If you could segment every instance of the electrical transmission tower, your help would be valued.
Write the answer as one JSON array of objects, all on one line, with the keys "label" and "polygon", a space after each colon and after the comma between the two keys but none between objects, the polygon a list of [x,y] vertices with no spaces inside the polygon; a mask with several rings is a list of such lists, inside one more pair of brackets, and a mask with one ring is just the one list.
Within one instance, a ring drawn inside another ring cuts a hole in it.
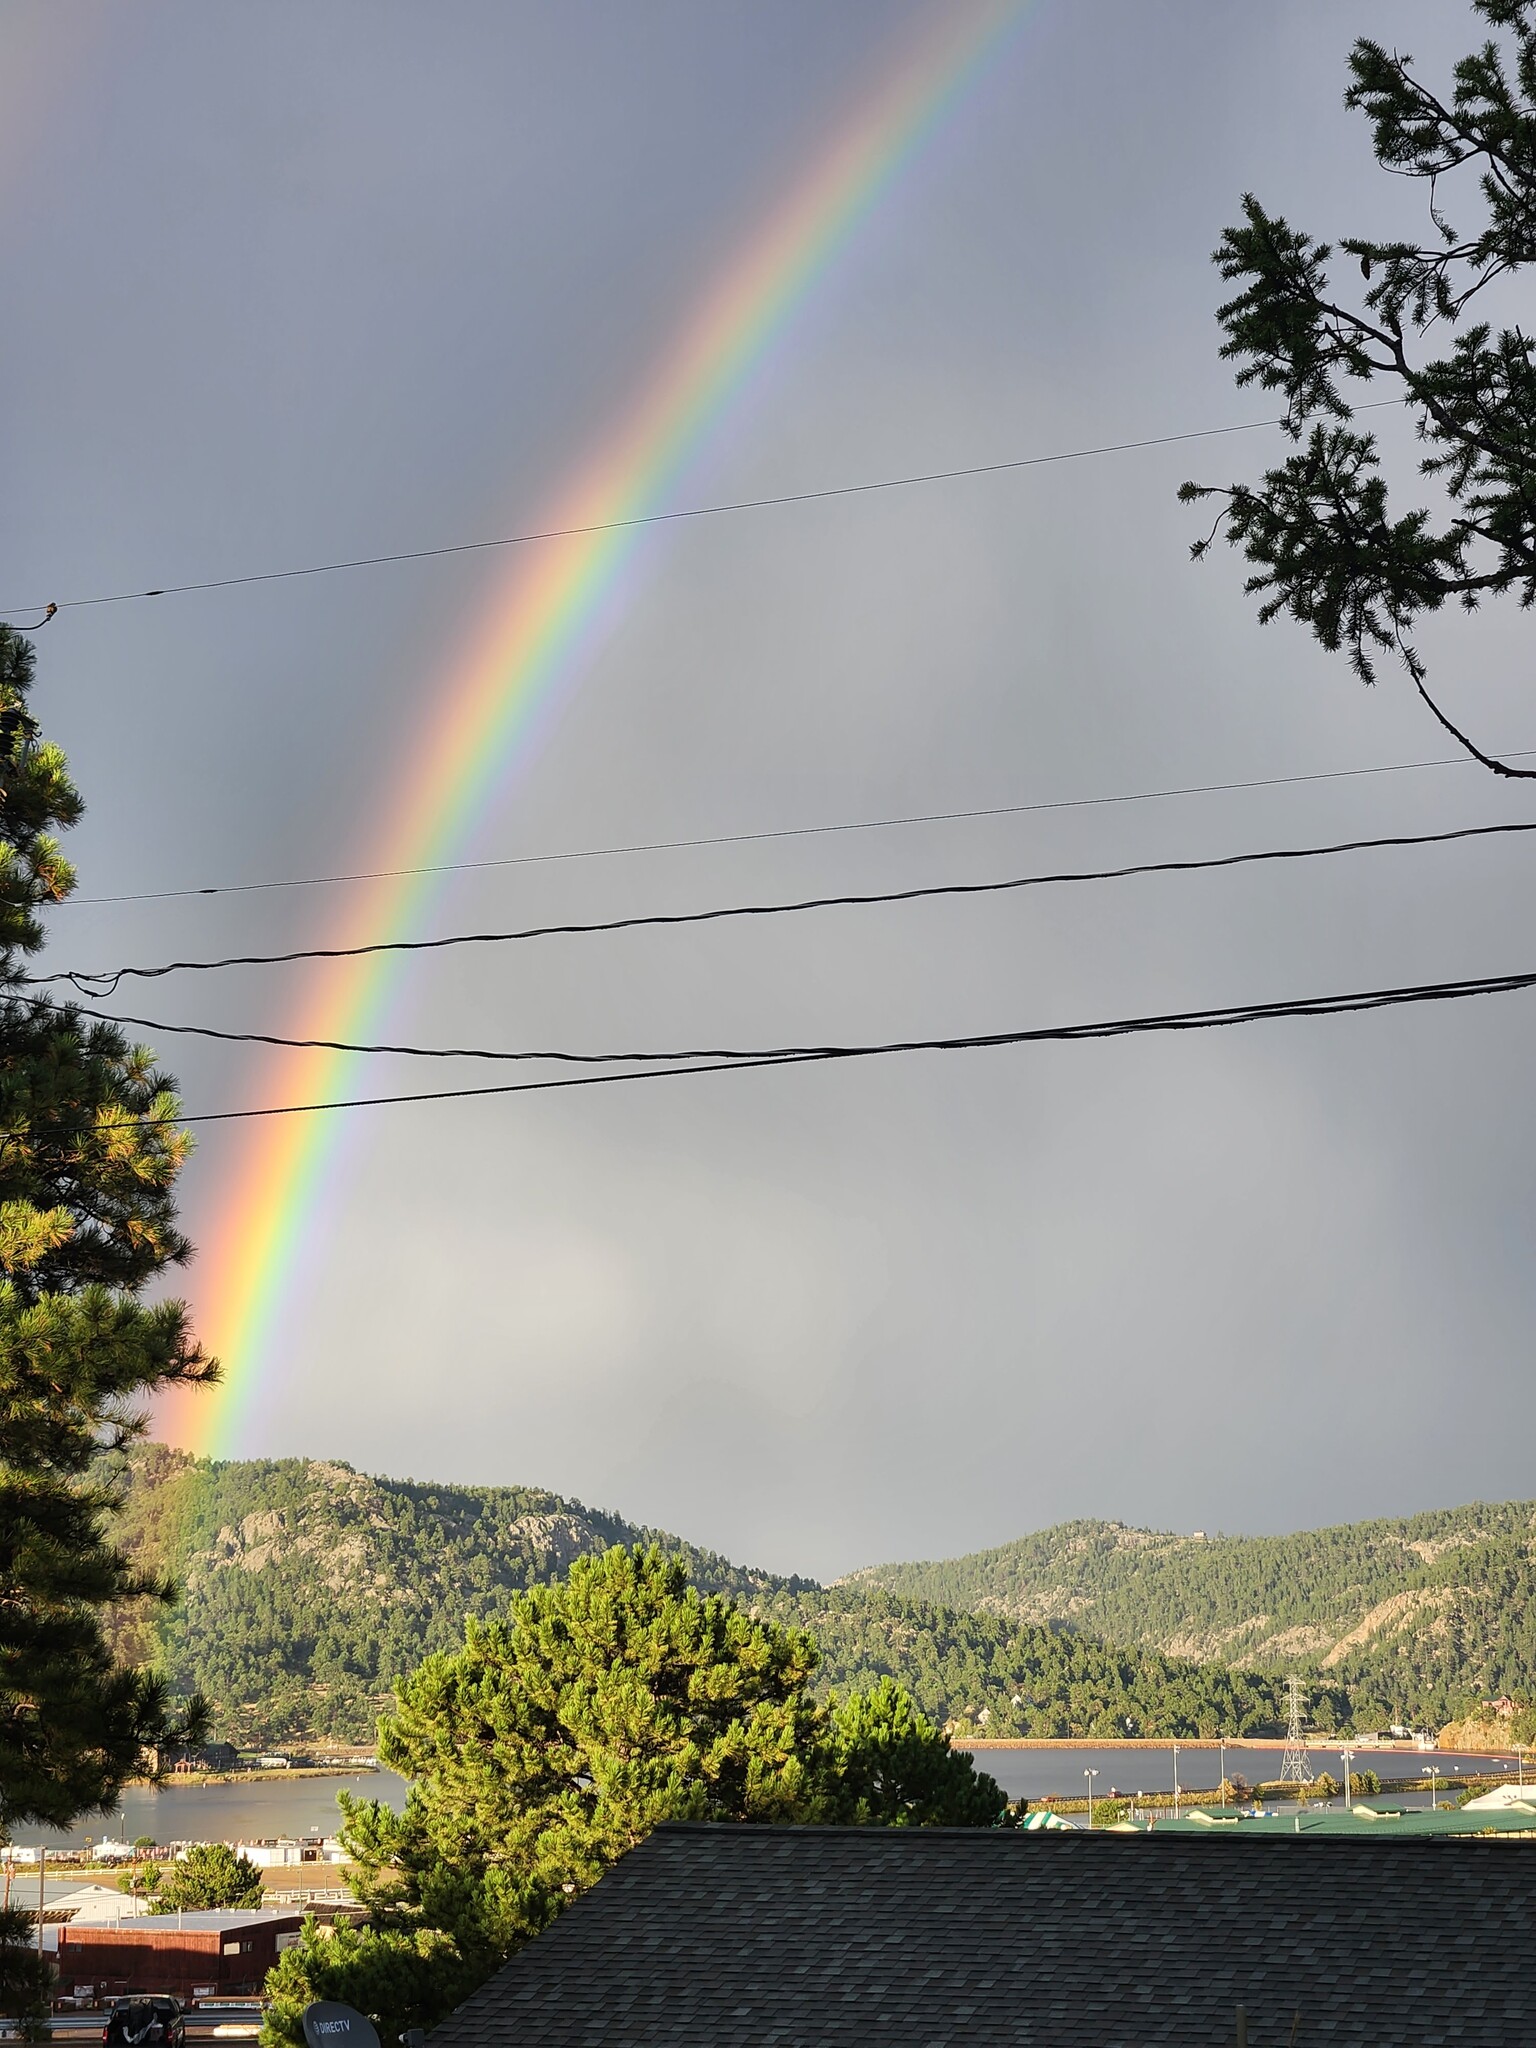
[{"label": "electrical transmission tower", "polygon": [[1280,1776],[1281,1782],[1295,1782],[1298,1786],[1310,1783],[1313,1775],[1308,1749],[1302,1730],[1303,1709],[1307,1700],[1299,1678],[1292,1676],[1286,1680],[1288,1717],[1286,1746]]}]

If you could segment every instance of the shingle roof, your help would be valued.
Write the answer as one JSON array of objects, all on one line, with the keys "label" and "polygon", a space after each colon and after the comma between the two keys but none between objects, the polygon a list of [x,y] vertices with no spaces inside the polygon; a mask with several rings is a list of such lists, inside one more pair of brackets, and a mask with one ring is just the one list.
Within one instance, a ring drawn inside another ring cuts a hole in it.
[{"label": "shingle roof", "polygon": [[1536,1851],[1483,1839],[1358,1841],[1331,1835],[1249,1838],[998,1831],[664,1826],[434,2032],[431,2048],[889,2048],[986,2048],[1174,2048],[1234,2042],[1236,2005],[1247,2007],[1249,2048],[1284,2048],[1297,2012],[1296,2048],[1433,2048],[1455,2042],[1517,2048],[1536,2039],[1530,1944],[1536,1929]]}]

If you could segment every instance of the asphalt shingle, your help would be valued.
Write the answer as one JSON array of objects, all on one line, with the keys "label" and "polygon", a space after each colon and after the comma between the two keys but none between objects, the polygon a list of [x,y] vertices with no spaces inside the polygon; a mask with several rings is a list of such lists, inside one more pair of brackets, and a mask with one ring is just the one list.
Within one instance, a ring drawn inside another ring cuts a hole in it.
[{"label": "asphalt shingle", "polygon": [[1536,1920],[1536,1852],[1492,1839],[1354,1840],[1333,1835],[1205,1838],[1048,1832],[666,1826],[654,1834],[432,2034],[432,2048],[823,2048],[935,2048],[996,2043],[1025,2048],[1178,2048],[1234,2042],[1236,2006],[1247,2008],[1249,2048],[1281,2048],[1313,2041],[1351,2048],[1430,2048],[1433,2043],[1536,2044],[1536,1978],[1528,1955]]}]

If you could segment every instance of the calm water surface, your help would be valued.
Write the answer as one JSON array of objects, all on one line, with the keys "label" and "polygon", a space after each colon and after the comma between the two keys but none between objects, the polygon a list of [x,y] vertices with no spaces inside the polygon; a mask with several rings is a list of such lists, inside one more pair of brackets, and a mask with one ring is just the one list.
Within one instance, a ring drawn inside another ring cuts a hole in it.
[{"label": "calm water surface", "polygon": [[379,1770],[334,1776],[285,1779],[285,1774],[275,1772],[270,1780],[220,1785],[199,1785],[173,1782],[159,1788],[130,1787],[112,1814],[91,1816],[65,1832],[18,1827],[14,1838],[19,1846],[79,1847],[106,1837],[130,1841],[147,1834],[163,1845],[175,1841],[231,1841],[335,1833],[339,1818],[335,1795],[342,1788],[359,1797],[379,1799],[398,1812],[405,1806],[406,1782],[391,1771]]},{"label": "calm water surface", "polygon": [[[323,1777],[287,1779],[278,1772],[269,1780],[209,1786],[172,1783],[160,1788],[130,1787],[113,1814],[92,1816],[65,1833],[18,1827],[15,1838],[20,1846],[80,1847],[108,1836],[129,1841],[147,1834],[163,1845],[175,1841],[229,1841],[335,1833],[338,1820],[336,1793],[341,1789],[403,1809],[407,1782],[387,1769]],[[977,1766],[994,1778],[1010,1798],[1037,1799],[1049,1793],[1082,1796],[1087,1788],[1084,1771],[1096,1769],[1095,1797],[1140,1793],[1172,1796],[1175,1762],[1170,1748],[993,1749],[976,1751]],[[1498,1762],[1514,1777],[1516,1760],[1355,1751],[1355,1769],[1374,1768],[1383,1778],[1419,1776],[1433,1759],[1442,1774],[1442,1798],[1454,1798],[1462,1775],[1494,1770]],[[1177,1777],[1184,1793],[1211,1791],[1219,1781],[1222,1759],[1219,1750],[1180,1746]],[[1231,1744],[1225,1751],[1227,1771],[1253,1783],[1278,1777],[1283,1752]],[[1343,1777],[1338,1745],[1315,1744],[1309,1750],[1315,1769]],[[1429,1793],[1401,1795],[1404,1804],[1429,1804]]]},{"label": "calm water surface", "polygon": [[[994,1778],[1010,1798],[1040,1798],[1047,1794],[1083,1796],[1087,1789],[1085,1770],[1096,1770],[1094,1797],[1140,1793],[1173,1795],[1174,1761],[1172,1746],[1155,1748],[980,1749],[975,1752],[977,1767]],[[1354,1749],[1354,1770],[1374,1769],[1383,1779],[1426,1775],[1432,1761],[1442,1776],[1442,1796],[1454,1798],[1462,1775],[1488,1773],[1496,1767],[1491,1760],[1453,1756],[1445,1753],[1373,1752]],[[1182,1791],[1208,1791],[1216,1787],[1221,1777],[1221,1752],[1216,1748],[1179,1746],[1177,1773]],[[1243,1776],[1251,1784],[1279,1778],[1283,1750],[1228,1744],[1225,1753],[1227,1774]],[[1314,1768],[1342,1780],[1343,1770],[1338,1745],[1316,1742],[1309,1749]],[[1512,1778],[1517,1772],[1516,1760],[1499,1759]],[[1404,1803],[1419,1803],[1419,1795],[1403,1794]],[[1529,1760],[1526,1775],[1536,1777]]]}]

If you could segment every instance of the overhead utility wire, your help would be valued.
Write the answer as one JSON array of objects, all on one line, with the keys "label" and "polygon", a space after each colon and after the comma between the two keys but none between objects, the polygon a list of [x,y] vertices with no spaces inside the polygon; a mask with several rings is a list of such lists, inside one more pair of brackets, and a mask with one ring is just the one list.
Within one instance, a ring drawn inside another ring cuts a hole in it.
[{"label": "overhead utility wire", "polygon": [[[1363,991],[1348,994],[1109,1020],[1086,1024],[944,1038],[913,1039],[870,1044],[789,1049],[679,1066],[650,1066],[645,1069],[379,1096],[186,1114],[176,1120],[183,1124],[201,1124],[369,1107],[542,1092],[783,1066],[796,1066],[928,1051],[946,1052],[1212,1028],[1284,1018],[1333,1016],[1384,1008],[1522,991],[1536,986],[1536,971],[1521,974]],[[156,1119],[130,1120],[130,1126],[150,1126]]]},{"label": "overhead utility wire", "polygon": [[1113,880],[1153,874],[1202,872],[1255,864],[1308,860],[1367,850],[1421,846],[1536,832],[1536,820],[1459,828],[1433,833],[1388,835],[1300,847],[1265,849],[1221,856],[1144,862],[1109,868],[1039,873],[999,880],[926,885],[900,890],[836,895],[763,904],[731,905],[690,912],[650,913],[590,922],[571,922],[500,931],[483,931],[435,938],[383,940],[348,947],[295,949],[279,953],[172,961],[153,966],[127,965],[108,970],[64,970],[25,978],[32,987],[68,982],[87,996],[112,993],[123,979],[159,979],[183,971],[209,972],[238,967],[259,967],[520,942],[551,937],[591,935],[646,928],[689,926],[721,921],[797,914],[816,910],[887,905],[923,900],[996,894],[1043,886]]},{"label": "overhead utility wire", "polygon": [[[1141,791],[784,828],[519,855],[401,869],[368,871],[87,897],[71,896],[56,908],[102,905],[315,887],[553,863],[891,829],[932,824],[1162,800],[1208,793],[1226,793],[1473,764],[1465,754],[1452,757]],[[1505,750],[1500,757],[1507,760],[1530,758],[1536,750]]]},{"label": "overhead utility wire", "polygon": [[[454,544],[250,573],[109,594],[4,607],[8,610],[42,610],[44,625],[60,611],[291,580],[514,547],[663,523],[672,523],[909,488],[1254,431],[1285,424],[1282,417],[1261,420],[943,470],[918,473],[851,484],[631,516],[627,518],[554,529],[534,530]],[[1401,405],[1406,401],[1390,398],[1355,408],[1362,411]]]},{"label": "overhead utility wire", "polygon": [[[799,1056],[806,1048],[774,1048],[744,1052],[726,1048],[695,1048],[656,1052],[644,1050],[586,1053],[564,1050],[522,1050],[424,1047],[415,1045],[367,1044],[321,1039],[297,1039],[262,1032],[240,1031],[92,1010],[80,1014],[92,1021],[161,1034],[192,1036],[223,1042],[363,1055],[391,1055],[424,1059],[530,1063],[551,1063],[600,1066],[623,1062],[673,1065],[685,1061],[755,1062],[764,1058]],[[40,999],[12,998],[38,1014],[64,1015],[56,1004]]]}]

